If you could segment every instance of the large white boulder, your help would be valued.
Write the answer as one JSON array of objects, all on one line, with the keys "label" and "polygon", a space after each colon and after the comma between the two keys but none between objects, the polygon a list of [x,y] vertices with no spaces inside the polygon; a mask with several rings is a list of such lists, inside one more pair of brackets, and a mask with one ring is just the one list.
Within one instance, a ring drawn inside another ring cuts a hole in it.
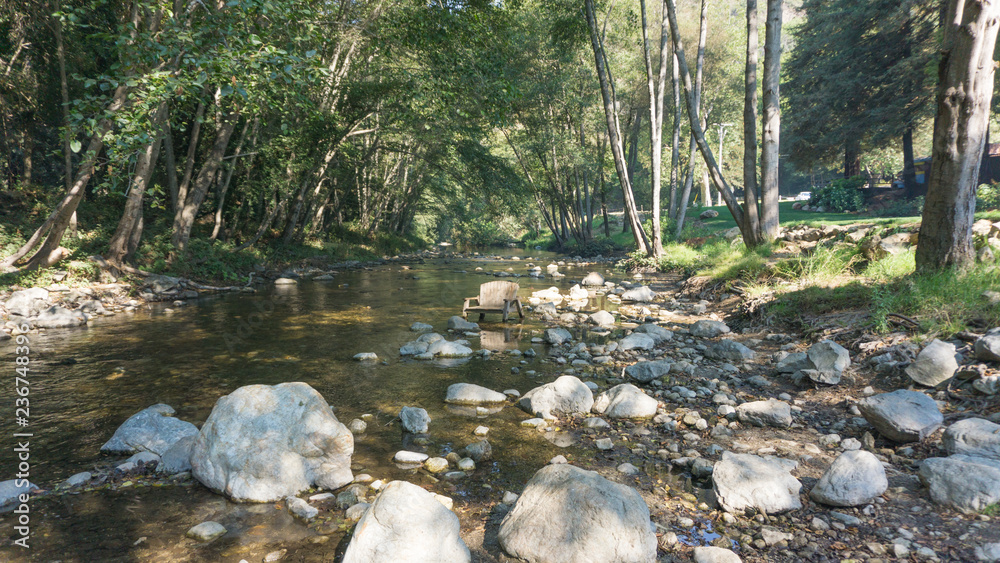
[{"label": "large white boulder", "polygon": [[447,388],[445,402],[447,403],[461,405],[484,405],[505,403],[507,400],[507,396],[503,394],[478,385],[465,383],[457,383],[451,385]]},{"label": "large white boulder", "polygon": [[504,551],[513,556],[534,563],[574,563],[583,562],[620,563],[651,563],[655,561],[657,543],[647,506],[638,492],[629,487],[609,481],[596,473],[565,464],[543,466],[530,480],[514,506],[501,523],[498,535],[499,542]]},{"label": "large white boulder", "polygon": [[31,317],[37,315],[49,306],[47,301],[49,293],[46,289],[34,287],[13,292],[5,303],[5,307],[10,314],[25,317]]},{"label": "large white boulder", "polygon": [[826,505],[846,507],[862,505],[883,494],[889,486],[884,468],[874,454],[863,450],[850,450],[842,453],[827,470],[810,492],[811,499]]},{"label": "large white boulder", "polygon": [[802,508],[799,493],[802,484],[791,475],[782,463],[775,459],[767,459],[751,454],[739,454],[726,451],[715,465],[712,473],[713,487],[720,504],[726,511],[741,514],[749,507],[768,514],[774,514]]},{"label": "large white boulder", "polygon": [[242,387],[218,400],[196,439],[191,454],[192,475],[204,485],[237,501],[268,502],[295,495],[311,487],[336,489],[353,481],[350,465],[354,447],[353,435],[336,417],[324,398],[313,388],[303,382],[290,382],[276,385],[251,385]]},{"label": "large white boulder", "polygon": [[110,440],[101,447],[101,452],[112,453],[126,453],[131,454],[146,450],[162,457],[176,442],[187,436],[197,436],[198,428],[193,424],[173,417],[175,410],[166,404],[156,404],[137,413],[126,420],[116,431]]},{"label": "large white boulder", "polygon": [[533,416],[538,416],[548,419],[554,419],[557,414],[569,415],[569,414],[590,412],[594,402],[593,394],[589,387],[576,377],[568,375],[564,375],[552,382],[530,390],[518,402],[518,406]]},{"label": "large white boulder", "polygon": [[404,563],[463,563],[471,561],[470,553],[460,536],[460,524],[457,516],[449,510],[431,493],[416,485],[403,481],[393,481],[386,485],[356,526],[341,563],[368,563],[381,562]]},{"label": "large white boulder", "polygon": [[636,386],[629,384],[619,384],[601,394],[596,398],[592,407],[592,412],[614,418],[643,418],[655,416],[657,412],[657,400],[646,394]]}]

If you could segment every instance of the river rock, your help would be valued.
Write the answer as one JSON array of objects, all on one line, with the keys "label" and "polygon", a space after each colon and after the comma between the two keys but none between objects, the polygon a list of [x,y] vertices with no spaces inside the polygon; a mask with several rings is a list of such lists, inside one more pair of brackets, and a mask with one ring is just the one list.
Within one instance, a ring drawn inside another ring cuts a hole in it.
[{"label": "river rock", "polygon": [[989,563],[993,563],[1000,562],[1000,542],[994,542],[990,543],[985,543],[980,546],[976,546],[974,553],[978,561]]},{"label": "river rock", "polygon": [[169,474],[175,474],[191,470],[190,458],[193,447],[197,434],[185,436],[178,440],[162,455],[159,463],[156,468],[157,472]]},{"label": "river rock", "polygon": [[14,315],[24,317],[33,317],[37,315],[42,311],[49,307],[48,300],[49,292],[43,288],[35,287],[13,292],[5,303],[5,307],[10,315]]},{"label": "river rock", "polygon": [[875,395],[862,399],[857,405],[863,417],[885,437],[898,442],[920,441],[942,425],[943,417],[934,400],[920,392],[905,390],[898,390],[893,392]]},{"label": "river rock", "polygon": [[[93,478],[93,474],[86,471],[84,472],[77,473],[66,479],[62,484],[63,487],[74,487],[82,485],[88,482]],[[1,501],[0,505],[2,505]]]},{"label": "river rock", "polygon": [[590,272],[584,278],[581,283],[581,285],[586,286],[603,286],[605,282],[604,276],[597,272]]},{"label": "river rock", "polygon": [[729,333],[731,330],[726,323],[720,321],[710,320],[700,320],[690,325],[688,329],[691,335],[700,338],[714,338],[723,334]]},{"label": "river rock", "polygon": [[452,330],[463,331],[474,331],[479,330],[479,325],[476,323],[468,321],[457,315],[449,318],[447,322],[447,328]]},{"label": "river rock", "polygon": [[293,515],[303,520],[307,521],[311,520],[317,516],[319,512],[317,508],[313,507],[304,500],[295,496],[290,496],[286,498],[286,502],[289,512]]},{"label": "river rock", "polygon": [[420,322],[415,322],[410,325],[410,330],[414,332],[424,332],[434,330],[432,325]]},{"label": "river rock", "polygon": [[888,487],[888,483],[884,468],[881,463],[872,453],[862,450],[844,452],[833,462],[810,492],[810,497],[815,501],[823,504],[842,507],[857,506],[868,503],[885,492]]},{"label": "river rock", "polygon": [[641,302],[651,302],[655,300],[657,293],[647,286],[641,286],[631,289],[630,289],[621,294],[620,298],[624,301]]},{"label": "river rock", "polygon": [[296,279],[284,277],[278,277],[274,282],[274,286],[288,286],[295,285],[298,283]]},{"label": "river rock", "polygon": [[19,496],[40,489],[36,486],[25,479],[13,479],[0,482],[0,508],[9,506],[19,504]]},{"label": "river rock", "polygon": [[990,376],[985,376],[978,379],[973,382],[973,388],[982,394],[991,396],[1000,393],[1000,375],[988,375]]},{"label": "river rock", "polygon": [[646,383],[668,374],[671,368],[672,363],[665,360],[652,361],[640,362],[627,367],[624,372],[630,377],[641,382]]},{"label": "river rock", "polygon": [[428,348],[426,352],[428,354],[442,358],[462,358],[472,356],[473,350],[467,346],[464,341],[448,341],[443,339],[434,342]]},{"label": "river rock", "polygon": [[589,292],[585,289],[578,285],[571,286],[569,293],[569,299],[576,301],[585,300],[589,298]]},{"label": "river rock", "polygon": [[812,345],[807,352],[807,357],[817,371],[826,372],[842,372],[848,368],[851,362],[849,353],[845,348],[833,341],[829,340],[825,340]]},{"label": "river rock", "polygon": [[377,354],[372,352],[365,352],[363,353],[359,353],[353,356],[354,361],[377,361],[378,359]]},{"label": "river rock", "polygon": [[780,373],[784,373],[791,374],[803,370],[811,370],[815,367],[809,359],[806,352],[796,352],[787,355],[776,364],[776,370]]},{"label": "river rock", "polygon": [[426,353],[430,345],[426,342],[411,341],[400,347],[399,352],[401,356],[414,356]]},{"label": "river rock", "polygon": [[693,548],[694,563],[742,563],[741,558],[735,553],[728,549],[712,546],[702,546]]},{"label": "river rock", "polygon": [[741,422],[752,424],[761,427],[769,426],[781,428],[787,428],[792,424],[792,418],[790,405],[782,401],[774,399],[770,399],[763,401],[757,401],[740,404],[736,409],[737,416]]},{"label": "river rock", "polygon": [[1000,425],[981,418],[969,418],[955,423],[948,427],[943,434],[942,441],[945,451],[951,454],[963,454],[973,456],[985,457],[1000,460]]},{"label": "river rock", "polygon": [[977,359],[985,361],[1000,362],[1000,327],[989,330],[983,337],[981,337],[974,343],[974,351]]},{"label": "river rock", "polygon": [[347,546],[342,563],[396,562],[400,563],[433,562],[465,563],[471,561],[470,553],[460,536],[460,527],[458,517],[435,498],[433,494],[416,485],[403,481],[392,481],[386,485],[358,523]]},{"label": "river rock", "polygon": [[725,339],[712,343],[705,352],[705,357],[717,360],[741,363],[755,358],[755,351],[738,342],[729,339]]},{"label": "river rock", "polygon": [[354,447],[353,435],[339,422],[323,397],[313,388],[303,382],[289,382],[271,386],[258,384],[241,387],[218,400],[195,441],[191,454],[192,475],[208,488],[221,493],[236,501],[269,502],[297,494],[311,487],[336,489],[353,481],[350,465]]},{"label": "river rock", "polygon": [[40,328],[65,328],[86,325],[89,318],[83,312],[75,311],[56,305],[41,311],[35,321],[35,325]]},{"label": "river rock", "polygon": [[954,344],[948,343],[935,339],[918,354],[916,360],[907,367],[905,371],[912,380],[922,385],[934,387],[950,379],[958,369],[958,363],[955,357],[956,349]]},{"label": "river rock", "polygon": [[477,463],[489,460],[492,458],[492,448],[490,442],[484,439],[466,446],[465,451],[467,456]]},{"label": "river rock", "polygon": [[609,327],[615,325],[615,317],[607,311],[601,310],[592,314],[588,317],[588,321],[592,324],[603,327]]},{"label": "river rock", "polygon": [[643,333],[651,337],[656,344],[672,340],[673,336],[673,332],[653,323],[646,323],[635,329],[635,332]]},{"label": "river rock", "polygon": [[553,328],[545,330],[544,334],[544,338],[546,342],[552,345],[559,345],[572,340],[572,335],[568,330],[561,328]]},{"label": "river rock", "polygon": [[922,483],[928,487],[931,498],[935,503],[951,507],[963,513],[970,514],[979,512],[991,505],[1000,502],[1000,460],[961,454],[956,454],[945,458],[930,458],[923,461],[919,470],[919,476]]},{"label": "river rock", "polygon": [[198,428],[189,422],[173,418],[174,409],[165,404],[157,404],[140,411],[125,421],[116,431],[110,440],[101,447],[101,452],[112,453],[134,453],[138,451],[148,451],[162,456],[179,440],[187,436],[194,436],[198,434]]},{"label": "river rock", "polygon": [[227,529],[218,522],[210,521],[206,521],[191,528],[186,532],[186,536],[197,541],[210,541],[219,537],[227,533]]},{"label": "river rock", "polygon": [[532,415],[541,417],[549,420],[554,419],[556,414],[570,415],[576,413],[589,413],[594,403],[593,394],[589,387],[576,377],[568,375],[564,375],[552,382],[530,390],[518,401],[518,406]]},{"label": "river rock", "polygon": [[422,464],[428,460],[429,458],[428,454],[424,453],[404,450],[400,450],[394,454],[393,461],[400,464]]},{"label": "river rock", "polygon": [[791,475],[782,463],[775,459],[767,459],[751,454],[739,454],[726,451],[715,465],[713,473],[713,488],[721,506],[729,512],[741,514],[749,507],[768,514],[774,514],[802,508],[799,498],[801,483]]},{"label": "river rock", "polygon": [[588,561],[607,563],[653,563],[656,559],[657,542],[647,506],[638,492],[629,487],[609,481],[596,473],[565,464],[555,464],[543,467],[533,476],[500,526],[498,540],[504,551],[514,557],[534,563],[572,563]]},{"label": "river rock", "polygon": [[598,396],[594,401],[591,411],[597,414],[602,414],[611,418],[643,418],[655,416],[657,411],[657,400],[647,395],[640,389],[630,384],[619,384]]},{"label": "river rock", "polygon": [[431,421],[431,418],[424,408],[404,406],[400,411],[399,415],[403,429],[408,432],[416,434],[428,433],[428,426]]},{"label": "river rock", "polygon": [[649,350],[653,349],[655,345],[654,339],[644,333],[634,332],[620,341],[619,345],[619,349],[623,351],[633,350],[631,349]]},{"label": "river rock", "polygon": [[457,383],[449,386],[446,393],[445,403],[464,405],[494,405],[500,403],[505,403],[507,399],[506,395],[474,384],[462,383]]}]

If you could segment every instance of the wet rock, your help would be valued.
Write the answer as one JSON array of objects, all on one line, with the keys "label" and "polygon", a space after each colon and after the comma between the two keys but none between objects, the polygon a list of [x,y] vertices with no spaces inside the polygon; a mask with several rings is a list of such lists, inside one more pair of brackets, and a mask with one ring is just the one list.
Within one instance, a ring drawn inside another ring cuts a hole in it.
[{"label": "wet rock", "polygon": [[624,301],[641,302],[651,302],[655,300],[656,292],[647,286],[641,286],[636,288],[630,289],[621,294],[620,298]]},{"label": "wet rock", "polygon": [[976,513],[1000,501],[1000,460],[961,454],[957,454],[944,458],[930,458],[923,461],[919,470],[920,481],[929,489],[930,497],[935,503],[948,506],[966,514]]},{"label": "wet rock", "polygon": [[400,347],[399,352],[401,356],[414,356],[426,353],[430,345],[426,342],[422,342],[412,341],[414,342],[409,342]]},{"label": "wet rock", "polygon": [[537,563],[572,563],[580,561],[599,561],[603,563],[653,563],[656,559],[657,542],[650,519],[648,508],[640,495],[632,488],[609,481],[596,473],[565,464],[543,466],[531,479],[511,510],[501,523],[498,536],[499,542],[504,551],[514,557]]},{"label": "wet rock", "polygon": [[858,450],[843,452],[826,471],[810,492],[810,496],[814,501],[828,505],[844,507],[857,506],[868,503],[885,492],[888,487],[888,483],[884,468],[877,458],[870,452]]},{"label": "wet rock", "polygon": [[37,315],[42,311],[49,307],[48,301],[49,292],[43,288],[35,287],[13,292],[5,303],[5,307],[10,315],[14,315],[24,317],[33,317]]},{"label": "wet rock", "polygon": [[640,382],[647,383],[668,374],[672,365],[671,362],[664,360],[654,361],[640,362],[627,367],[624,372],[630,377]]},{"label": "wet rock", "polygon": [[567,415],[577,413],[589,413],[594,403],[593,395],[589,387],[576,377],[564,375],[552,382],[528,391],[518,402],[518,406],[533,416],[539,416],[548,420],[554,419],[557,414]]},{"label": "wet rock", "polygon": [[449,386],[447,390],[445,401],[446,403],[462,405],[493,405],[507,402],[507,396],[501,393],[474,384],[462,383],[457,383]]},{"label": "wet rock", "polygon": [[191,528],[186,532],[186,536],[197,541],[210,541],[223,535],[227,532],[226,528],[217,522],[211,521],[206,521]]},{"label": "wet rock", "polygon": [[[93,477],[92,472],[82,472],[73,475],[61,484],[65,487],[74,487],[82,485],[90,481]],[[4,503],[0,502],[0,506]]]},{"label": "wet rock", "polygon": [[741,558],[731,550],[713,546],[701,546],[694,548],[693,553],[695,563],[742,563]]},{"label": "wet rock", "polygon": [[449,463],[447,459],[440,457],[434,457],[432,458],[428,458],[424,463],[425,469],[432,473],[440,473],[448,470],[449,466]]},{"label": "wet rock", "polygon": [[801,483],[791,475],[782,463],[774,459],[767,459],[751,454],[739,454],[726,451],[722,455],[721,461],[715,464],[713,475],[713,488],[721,506],[729,512],[741,514],[749,507],[768,514],[774,514],[802,508],[799,495]]},{"label": "wet rock", "polygon": [[293,496],[286,497],[286,502],[289,512],[293,515],[303,520],[308,521],[314,518],[318,515],[318,509],[310,505],[303,499]]},{"label": "wet rock", "polygon": [[353,435],[334,415],[331,408],[316,390],[301,381],[273,385],[251,385],[242,387],[218,400],[195,441],[191,454],[192,475],[207,487],[237,501],[268,502],[294,495],[313,486],[333,490],[353,481],[350,465],[354,447]]},{"label": "wet rock", "polygon": [[606,311],[602,310],[589,315],[588,320],[591,324],[603,327],[609,327],[615,325],[615,316]]},{"label": "wet rock", "polygon": [[479,325],[476,323],[468,321],[457,315],[449,318],[447,324],[447,328],[451,330],[464,331],[474,331],[479,330]]},{"label": "wet rock", "polygon": [[432,325],[420,322],[415,322],[410,325],[410,330],[416,332],[422,332],[434,330]]},{"label": "wet rock", "polygon": [[17,504],[21,501],[19,498],[21,494],[25,494],[39,489],[37,486],[24,479],[13,479],[0,482],[0,508],[2,508]]},{"label": "wet rock", "polygon": [[655,344],[659,344],[673,339],[673,332],[653,323],[646,323],[635,329],[635,332],[643,333],[649,336],[653,339]]},{"label": "wet rock", "polygon": [[885,437],[898,442],[920,441],[942,425],[943,417],[934,400],[920,392],[905,390],[898,390],[893,392],[875,395],[862,399],[857,405],[863,417]]},{"label": "wet rock", "polygon": [[464,341],[452,341],[440,340],[431,344],[428,348],[426,353],[435,356],[442,358],[464,358],[472,355],[472,349],[465,345]]},{"label": "wet rock", "polygon": [[754,359],[755,355],[754,351],[742,344],[733,340],[725,339],[711,344],[705,352],[705,357],[716,360],[741,363],[750,360]]},{"label": "wet rock", "polygon": [[946,452],[950,454],[963,454],[973,456],[985,457],[1000,460],[1000,425],[981,418],[970,418],[955,423],[948,427],[942,436],[942,443]]},{"label": "wet rock", "polygon": [[87,324],[88,318],[84,313],[67,309],[67,308],[56,305],[43,310],[35,320],[35,325],[40,328],[64,328],[80,326]]},{"label": "wet rock", "polygon": [[590,272],[584,278],[581,283],[581,285],[586,286],[603,286],[605,282],[604,276],[597,272]]},{"label": "wet rock", "polygon": [[830,340],[825,340],[812,345],[807,352],[807,357],[817,371],[824,372],[842,372],[850,366],[851,362],[849,352],[842,346]]},{"label": "wet rock", "polygon": [[395,453],[393,460],[395,463],[404,464],[422,464],[429,459],[428,455],[424,453],[401,450]]},{"label": "wet rock", "polygon": [[657,409],[657,400],[647,395],[640,389],[630,384],[620,384],[599,395],[594,401],[591,409],[593,413],[602,414],[611,418],[643,418],[655,416]]},{"label": "wet rock", "polygon": [[356,526],[341,563],[369,563],[379,561],[435,561],[461,563],[471,562],[470,552],[460,537],[459,522],[457,516],[441,504],[433,494],[416,485],[403,481],[393,481],[386,485]]},{"label": "wet rock", "polygon": [[1000,362],[1000,327],[989,330],[983,337],[981,337],[974,343],[974,351],[977,359],[985,361]]},{"label": "wet rock", "polygon": [[431,418],[424,408],[404,406],[400,411],[399,415],[403,429],[408,432],[416,434],[427,433]]},{"label": "wet rock", "polygon": [[633,350],[631,349],[649,350],[653,349],[655,345],[654,339],[644,333],[634,332],[620,341],[619,345],[619,349],[623,351]]},{"label": "wet rock", "polygon": [[490,460],[492,457],[492,448],[490,442],[484,439],[466,446],[465,451],[467,456],[477,463]]},{"label": "wet rock", "polygon": [[283,277],[275,279],[274,284],[276,286],[288,286],[295,285],[298,283],[295,279]]},{"label": "wet rock", "polygon": [[353,356],[354,361],[368,361],[373,362],[378,360],[377,354],[370,352],[364,353],[359,353]]},{"label": "wet rock", "polygon": [[726,323],[720,321],[710,320],[699,320],[689,326],[688,330],[692,336],[700,338],[714,338],[723,334],[728,334],[731,330]]},{"label": "wet rock", "polygon": [[958,368],[958,363],[955,357],[956,350],[954,344],[948,343],[935,339],[918,354],[916,360],[905,369],[907,375],[915,382],[930,387],[934,387],[946,381],[952,377]]},{"label": "wet rock", "polygon": [[553,328],[545,330],[544,334],[544,338],[546,342],[552,345],[559,345],[572,340],[572,335],[568,330],[561,328]]},{"label": "wet rock", "polygon": [[170,475],[192,470],[190,461],[192,450],[197,434],[184,437],[178,440],[161,456],[161,460],[157,467],[158,472]]},{"label": "wet rock", "polygon": [[110,440],[101,447],[101,452],[112,453],[134,453],[138,451],[149,451],[161,456],[182,437],[198,435],[198,428],[190,423],[173,417],[174,409],[164,404],[157,404],[140,411],[125,421],[116,431]]},{"label": "wet rock", "polygon": [[790,405],[782,401],[774,399],[763,401],[756,401],[742,404],[735,408],[739,421],[761,427],[770,426],[782,428],[786,428],[791,425],[792,419]]},{"label": "wet rock", "polygon": [[352,434],[356,435],[365,433],[367,429],[367,424],[364,420],[358,419],[353,419],[347,424],[348,428]]}]

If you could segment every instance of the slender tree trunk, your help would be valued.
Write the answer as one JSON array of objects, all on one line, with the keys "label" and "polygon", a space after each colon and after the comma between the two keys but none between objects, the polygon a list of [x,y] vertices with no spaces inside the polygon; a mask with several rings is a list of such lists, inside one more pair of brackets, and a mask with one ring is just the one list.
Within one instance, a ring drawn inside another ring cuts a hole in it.
[{"label": "slender tree trunk", "polygon": [[782,0],[767,0],[767,13],[764,62],[763,107],[763,138],[761,158],[761,235],[764,240],[774,240],[778,237],[779,223],[779,148],[780,126],[780,105],[779,92],[782,14]]},{"label": "slender tree trunk", "polygon": [[185,167],[183,176],[178,188],[176,202],[177,206],[172,210],[176,214],[180,212],[180,208],[186,201],[194,169],[195,160],[202,122],[206,107],[206,103],[200,99],[193,122],[185,162]]},{"label": "slender tree trunk", "polygon": [[757,93],[758,39],[758,15],[757,0],[747,0],[746,14],[747,24],[747,42],[745,75],[744,124],[744,147],[743,170],[744,192],[744,208],[748,221],[756,231],[759,227],[758,205],[757,158],[757,134],[756,130],[758,98]]},{"label": "slender tree trunk", "polygon": [[[693,93],[695,117],[697,120],[701,109],[703,70],[707,39],[707,13],[708,9],[707,0],[702,0],[699,30],[699,40],[696,61],[696,73]],[[684,225],[691,192],[693,188],[697,148],[695,136],[692,129],[689,145],[688,169],[678,212],[675,239],[680,240]],[[672,25],[671,30],[672,41],[674,52],[674,62],[678,69],[678,78],[681,70],[677,47],[681,38],[677,35],[678,31]],[[668,18],[673,5],[673,0],[664,0],[664,9],[667,10]]]},{"label": "slender tree trunk", "polygon": [[[223,216],[223,211],[229,186],[242,154],[241,155],[244,144],[251,121],[247,120],[241,132],[236,148],[232,157],[233,162],[225,169],[225,178],[219,187],[217,199],[218,199],[214,222],[213,232],[210,237],[211,240],[216,240],[222,230],[224,221]],[[253,124],[253,134],[254,140],[251,145],[256,146],[256,140],[258,121],[255,117]],[[249,160],[246,166],[248,169],[252,165],[253,155],[249,155]]]},{"label": "slender tree trunk", "polygon": [[661,209],[660,201],[662,166],[662,132],[664,97],[668,49],[667,48],[669,26],[664,14],[661,23],[661,37],[659,49],[660,60],[657,75],[654,76],[649,42],[645,0],[640,0],[643,38],[643,49],[649,97],[650,117],[650,155],[651,163],[652,251],[655,258],[662,258]]},{"label": "slender tree trunk", "polygon": [[[672,71],[672,87],[674,106],[674,115],[671,148],[670,192],[669,199],[668,216],[672,219],[676,218],[677,212],[677,202],[678,176],[680,160],[680,135],[682,115],[681,98],[679,79],[679,71],[676,57],[671,46]],[[662,9],[666,14],[666,6]]]},{"label": "slender tree trunk", "polygon": [[[62,31],[62,23],[53,17],[53,28],[56,41],[60,84],[60,94],[62,103],[63,125],[64,129],[63,134],[64,180],[66,192],[71,191],[73,180],[72,155],[71,143],[72,139],[69,105],[68,83],[66,70],[65,49]],[[75,210],[70,220],[69,231],[70,236],[75,238],[77,234],[77,216]],[[57,12],[62,11],[57,1],[55,8]]]},{"label": "slender tree trunk", "polygon": [[980,162],[979,175],[977,182],[979,185],[992,182],[990,165],[989,161],[990,157],[990,137],[989,124],[987,124],[985,135],[983,152],[982,157]]},{"label": "slender tree trunk", "polygon": [[996,65],[993,58],[1000,16],[1000,2],[976,0],[950,0],[945,24],[939,75],[931,168],[916,255],[917,271],[938,271],[948,268],[965,268],[974,264],[975,258],[971,231],[974,215],[979,165],[987,132]]},{"label": "slender tree trunk", "polygon": [[904,165],[903,170],[903,183],[906,197],[915,197],[917,188],[915,165],[914,161],[912,128],[908,128],[904,131],[902,140],[903,146]]},{"label": "slender tree trunk", "polygon": [[167,181],[171,204],[170,211],[175,213],[178,206],[179,186],[172,135],[170,126],[169,117],[164,129],[163,149],[164,153]]},{"label": "slender tree trunk", "polygon": [[860,175],[861,171],[860,158],[860,146],[857,138],[851,138],[846,141],[845,146],[844,169],[844,178],[850,178],[854,176]]},{"label": "slender tree trunk", "polygon": [[593,0],[585,0],[586,13],[591,40],[595,58],[595,63],[600,85],[612,153],[623,194],[626,218],[632,227],[637,250],[645,254],[651,254],[645,234],[639,221],[630,178],[627,172],[624,152],[612,88],[608,76],[603,48],[597,33],[597,26],[594,10]]}]

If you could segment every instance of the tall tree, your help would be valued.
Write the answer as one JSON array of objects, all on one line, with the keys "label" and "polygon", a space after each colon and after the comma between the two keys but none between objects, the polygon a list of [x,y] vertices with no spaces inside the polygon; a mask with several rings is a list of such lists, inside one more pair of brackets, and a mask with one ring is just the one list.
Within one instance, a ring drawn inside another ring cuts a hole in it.
[{"label": "tall tree", "polygon": [[757,151],[757,131],[756,127],[758,99],[757,92],[758,40],[758,12],[756,0],[746,0],[747,38],[745,74],[744,123],[744,156],[743,161],[744,205],[748,220],[756,229],[759,223],[758,212]]},{"label": "tall tree", "polygon": [[761,160],[761,222],[760,226],[762,238],[766,240],[773,240],[777,238],[779,225],[779,149],[780,123],[780,100],[779,96],[782,16],[782,0],[767,0],[767,17],[765,35],[764,75],[763,94],[763,138]]},{"label": "tall tree", "polygon": [[652,252],[655,258],[662,257],[661,210],[662,141],[664,102],[666,79],[667,59],[669,55],[668,45],[669,35],[669,22],[666,16],[666,9],[662,12],[659,51],[659,61],[658,74],[654,76],[649,43],[645,0],[640,0],[643,38],[643,50],[649,98],[650,124],[650,159],[652,191]]},{"label": "tall tree", "polygon": [[937,271],[952,267],[964,268],[973,264],[975,259],[971,230],[974,219],[975,197],[981,157],[987,135],[996,64],[993,58],[1000,18],[1000,2],[976,0],[950,0],[943,25],[944,30],[939,68],[933,150],[929,183],[916,254],[917,271]]}]

